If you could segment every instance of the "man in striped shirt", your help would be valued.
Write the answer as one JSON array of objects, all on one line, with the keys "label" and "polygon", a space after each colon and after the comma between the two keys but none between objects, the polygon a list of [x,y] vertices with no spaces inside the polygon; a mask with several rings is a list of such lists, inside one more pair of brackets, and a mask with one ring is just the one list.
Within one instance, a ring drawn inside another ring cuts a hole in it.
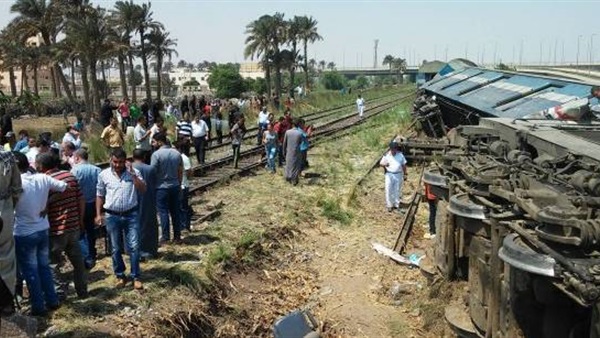
[{"label": "man in striped shirt", "polygon": [[[46,153],[38,156],[37,162],[39,171],[55,179],[67,183],[67,189],[63,192],[50,192],[47,204],[48,219],[50,226],[50,259],[53,266],[55,275],[58,281],[58,266],[61,262],[63,253],[67,256],[73,268],[73,277],[76,291],[79,298],[86,298],[88,294],[87,289],[87,274],[79,241],[81,233],[84,231],[83,222],[85,203],[78,181],[69,171],[58,170],[59,158],[55,155]],[[66,293],[67,283],[59,282],[62,290]]]},{"label": "man in striped shirt", "polygon": [[183,119],[177,122],[176,128],[177,132],[177,139],[181,147],[181,151],[187,156],[189,156],[190,144],[191,146],[192,127],[189,114],[184,114]]}]

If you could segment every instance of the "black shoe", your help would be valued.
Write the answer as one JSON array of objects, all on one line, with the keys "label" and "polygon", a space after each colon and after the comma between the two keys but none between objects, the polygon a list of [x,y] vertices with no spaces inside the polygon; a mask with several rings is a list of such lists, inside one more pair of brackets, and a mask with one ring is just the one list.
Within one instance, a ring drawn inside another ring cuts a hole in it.
[{"label": "black shoe", "polygon": [[389,207],[388,206],[387,210],[390,214],[393,210],[393,208]]}]

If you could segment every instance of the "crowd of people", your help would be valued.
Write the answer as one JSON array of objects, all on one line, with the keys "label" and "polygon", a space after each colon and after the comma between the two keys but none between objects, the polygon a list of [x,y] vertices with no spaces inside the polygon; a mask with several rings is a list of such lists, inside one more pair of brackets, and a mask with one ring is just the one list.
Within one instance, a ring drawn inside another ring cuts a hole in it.
[{"label": "crowd of people", "polygon": [[[14,135],[11,118],[0,117],[0,136],[4,141],[4,151],[0,151],[0,225],[0,293],[4,291],[11,300],[13,295],[23,297],[23,284],[27,286],[32,315],[42,316],[58,307],[67,294],[68,285],[73,282],[78,299],[88,297],[87,277],[95,265],[98,254],[96,238],[99,233],[106,233],[117,287],[131,286],[135,289],[143,289],[140,261],[157,257],[159,245],[182,243],[182,231],[191,230],[192,211],[188,203],[191,165],[190,150],[194,146],[197,164],[205,163],[207,145],[212,141],[222,143],[223,133],[222,106],[228,111],[229,132],[234,157],[233,166],[237,168],[246,130],[243,106],[259,106],[256,143],[264,146],[267,170],[275,173],[277,166],[285,166],[284,178],[295,186],[302,171],[308,166],[307,153],[312,126],[305,126],[304,120],[291,117],[292,104],[286,100],[285,112],[276,120],[274,114],[268,112],[264,98],[223,105],[221,101],[184,97],[176,109],[172,103],[161,116],[162,103],[144,101],[140,107],[125,98],[117,105],[106,99],[96,119],[103,127],[100,137],[110,154],[109,166],[103,170],[90,162],[84,139],[86,126],[81,118],[67,127],[60,143],[53,141],[51,133],[42,133],[32,138],[25,129]],[[124,149],[125,141],[131,134],[136,147],[129,158]],[[63,273],[65,256],[72,267],[71,281]],[[166,130],[165,118],[177,119],[174,130]],[[129,273],[122,255],[126,252],[129,256]]]}]

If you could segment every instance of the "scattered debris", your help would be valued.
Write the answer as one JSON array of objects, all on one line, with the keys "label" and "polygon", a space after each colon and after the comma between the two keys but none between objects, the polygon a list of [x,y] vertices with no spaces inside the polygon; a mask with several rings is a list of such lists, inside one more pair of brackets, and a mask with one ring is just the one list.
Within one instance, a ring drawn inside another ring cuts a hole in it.
[{"label": "scattered debris", "polygon": [[424,256],[419,257],[412,260],[403,256],[379,243],[372,243],[373,249],[379,253],[390,258],[395,261],[402,264],[414,266],[419,266],[419,262]]}]

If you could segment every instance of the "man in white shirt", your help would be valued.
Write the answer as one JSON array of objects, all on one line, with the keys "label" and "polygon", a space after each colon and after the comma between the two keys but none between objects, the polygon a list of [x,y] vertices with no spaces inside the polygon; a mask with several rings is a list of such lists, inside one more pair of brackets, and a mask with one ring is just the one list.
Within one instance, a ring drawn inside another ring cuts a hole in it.
[{"label": "man in white shirt", "polygon": [[183,167],[183,172],[181,186],[181,216],[180,220],[181,224],[180,229],[185,229],[189,231],[191,230],[191,215],[192,211],[190,207],[188,202],[189,192],[189,181],[188,177],[190,173],[191,167],[191,162],[188,156],[184,153],[186,145],[185,141],[181,140],[177,142],[177,149],[181,154],[182,161]]},{"label": "man in white shirt", "polygon": [[262,137],[263,133],[267,128],[268,124],[268,120],[269,114],[266,106],[264,106],[259,113],[258,118],[258,128],[257,141],[257,145],[261,145],[262,143]]},{"label": "man in white shirt", "polygon": [[204,120],[200,118],[200,114],[197,114],[191,124],[192,128],[192,137],[196,151],[196,155],[198,164],[204,164],[205,160],[205,152],[204,145],[208,138],[208,133],[209,129],[208,126]]},{"label": "man in white shirt", "polygon": [[[18,265],[29,290],[32,315],[45,315],[48,309],[56,309],[59,305],[59,300],[54,287],[54,283],[49,262],[49,223],[46,213],[47,202],[50,191],[63,192],[67,189],[67,183],[41,173],[33,174],[29,172],[29,163],[24,155],[15,153],[18,167],[21,174],[23,193],[16,204],[15,213],[15,223],[13,232],[15,240],[15,246]],[[36,163],[43,162],[45,157],[53,157],[48,153],[42,153],[36,156]]]},{"label": "man in white shirt", "polygon": [[363,117],[364,109],[365,102],[361,95],[358,95],[358,97],[356,101],[357,109],[360,118],[362,118]]},{"label": "man in white shirt", "polygon": [[384,155],[379,164],[385,169],[385,183],[386,205],[388,212],[392,212],[393,208],[399,209],[401,192],[403,180],[407,175],[406,159],[400,151],[398,143],[393,140],[389,145],[390,150]]},{"label": "man in white shirt", "polygon": [[144,151],[145,155],[145,162],[148,163],[148,155],[152,148],[151,149],[150,139],[151,131],[147,129],[146,122],[146,118],[142,115],[138,118],[136,126],[134,129],[134,138],[136,149],[140,149]]},{"label": "man in white shirt", "polygon": [[81,146],[82,141],[81,141],[79,132],[73,127],[69,126],[64,136],[63,135],[62,143],[70,142],[74,145],[76,149],[79,149]]}]

